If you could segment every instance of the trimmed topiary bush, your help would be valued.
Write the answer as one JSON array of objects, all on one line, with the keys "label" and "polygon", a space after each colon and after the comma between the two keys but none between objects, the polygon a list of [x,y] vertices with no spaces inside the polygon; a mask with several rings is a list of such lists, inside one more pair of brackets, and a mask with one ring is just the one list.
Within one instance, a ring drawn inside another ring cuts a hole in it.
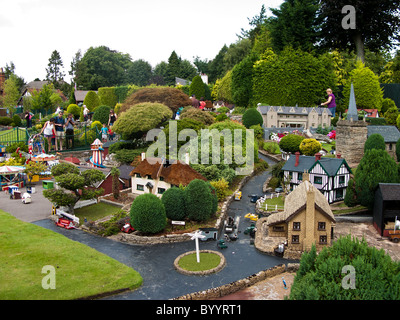
[{"label": "trimmed topiary bush", "polygon": [[378,111],[381,111],[383,98],[383,90],[380,86],[379,79],[377,75],[375,75],[373,71],[364,65],[361,61],[357,60],[356,66],[357,67],[350,72],[350,77],[343,89],[344,103],[346,106],[349,100],[350,94],[351,83],[353,83],[354,88],[354,92],[357,105],[357,108],[370,109],[378,109]]},{"label": "trimmed topiary bush", "polygon": [[299,149],[300,149],[300,151],[303,155],[312,156],[319,152],[322,148],[322,146],[320,142],[319,142],[315,139],[305,139],[301,141]]},{"label": "trimmed topiary bush", "polygon": [[211,215],[213,204],[210,188],[206,182],[199,179],[195,179],[190,182],[188,186],[184,190],[187,215],[190,220],[199,221],[205,221],[209,219]]},{"label": "trimmed topiary bush", "polygon": [[255,108],[251,108],[247,110],[246,110],[242,117],[242,121],[243,125],[247,128],[250,128],[251,126],[259,124],[261,127],[263,123],[263,119],[260,113]]},{"label": "trimmed topiary bush", "polygon": [[130,215],[130,222],[133,227],[137,230],[145,233],[149,233],[153,234],[161,231],[166,227],[167,219],[164,206],[161,200],[156,196],[150,193],[146,193],[137,197],[133,202],[131,206]]},{"label": "trimmed topiary bush", "polygon": [[92,117],[92,121],[98,121],[102,124],[108,124],[109,117],[111,108],[109,106],[103,105],[96,108]]},{"label": "trimmed topiary bush", "polygon": [[379,149],[384,150],[386,149],[386,145],[385,144],[384,139],[380,134],[376,133],[369,136],[364,145],[364,152],[371,149]]},{"label": "trimmed topiary bush", "polygon": [[80,115],[81,111],[81,109],[78,105],[74,104],[70,104],[67,108],[67,114],[72,113],[74,117],[74,119],[78,119]]},{"label": "trimmed topiary bush", "polygon": [[201,78],[202,77],[198,75],[193,78],[189,88],[189,94],[191,95],[195,95],[196,98],[199,99],[203,97],[205,97],[205,91],[204,84]]},{"label": "trimmed topiary bush", "polygon": [[305,138],[302,136],[294,134],[289,134],[283,137],[282,137],[279,143],[279,145],[280,149],[286,152],[289,152],[294,153],[298,151],[300,151],[300,144]]},{"label": "trimmed topiary bush", "polygon": [[167,218],[173,220],[184,220],[186,217],[186,212],[184,195],[184,191],[181,189],[176,187],[172,187],[164,192],[162,196],[161,200],[165,208]]},{"label": "trimmed topiary bush", "polygon": [[98,107],[100,104],[100,100],[96,92],[94,91],[89,91],[86,95],[84,99],[83,105],[86,105],[87,107],[90,111],[94,111],[96,107]]}]

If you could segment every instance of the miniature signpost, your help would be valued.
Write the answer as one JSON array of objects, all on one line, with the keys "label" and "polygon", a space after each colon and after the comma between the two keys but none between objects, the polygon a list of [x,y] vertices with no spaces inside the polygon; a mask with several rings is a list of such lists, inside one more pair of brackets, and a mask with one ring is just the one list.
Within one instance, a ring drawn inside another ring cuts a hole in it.
[{"label": "miniature signpost", "polygon": [[187,235],[191,236],[191,240],[195,240],[196,246],[196,251],[197,263],[200,263],[199,248],[199,238],[201,239],[205,238],[205,236],[201,234],[202,233],[198,230],[193,233],[184,233]]}]

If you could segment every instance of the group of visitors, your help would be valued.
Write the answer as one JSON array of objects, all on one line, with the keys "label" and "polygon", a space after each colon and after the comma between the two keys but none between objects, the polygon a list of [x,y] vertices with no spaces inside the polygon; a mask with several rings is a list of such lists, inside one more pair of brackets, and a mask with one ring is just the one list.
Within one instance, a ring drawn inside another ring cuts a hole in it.
[{"label": "group of visitors", "polygon": [[[66,119],[63,118],[64,112],[62,109],[58,108],[56,112],[57,116],[52,118],[45,123],[40,133],[40,135],[43,133],[48,142],[48,152],[52,151],[52,147],[56,151],[63,151],[63,139],[66,138],[66,149],[74,148],[74,132],[75,122],[73,114],[69,113]],[[103,128],[101,129],[102,137],[103,142],[107,140],[108,136],[112,141],[115,135],[111,128],[117,118],[117,116],[112,109],[110,112],[108,123],[108,130],[106,124],[103,124]],[[87,116],[89,112],[85,112],[86,106],[84,106],[84,117],[86,117],[86,121],[88,120]]]},{"label": "group of visitors", "polygon": [[64,114],[63,110],[59,109],[57,117],[54,117],[45,123],[40,133],[41,134],[43,133],[48,142],[48,152],[50,152],[53,146],[55,151],[63,151],[63,139],[66,138],[66,148],[68,149],[74,147],[74,131],[75,121],[72,113],[69,113],[65,120],[63,116]]},{"label": "group of visitors", "polygon": [[192,105],[194,108],[198,108],[199,109],[204,110],[206,106],[206,102],[205,102],[203,97],[201,97],[200,101],[196,99],[196,97],[197,96],[193,95],[190,97],[192,101]]}]

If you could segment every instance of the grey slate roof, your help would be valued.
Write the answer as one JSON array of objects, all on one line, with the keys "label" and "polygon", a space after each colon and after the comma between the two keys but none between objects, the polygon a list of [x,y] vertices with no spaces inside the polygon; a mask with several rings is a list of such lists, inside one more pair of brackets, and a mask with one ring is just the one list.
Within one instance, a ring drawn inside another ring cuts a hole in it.
[{"label": "grey slate roof", "polygon": [[384,139],[385,143],[396,143],[400,138],[400,131],[394,126],[380,126],[370,125],[366,128],[368,128],[368,134],[367,132],[368,137],[372,134],[376,133],[381,135]]},{"label": "grey slate roof", "polygon": [[379,183],[379,188],[381,191],[383,201],[384,200],[389,201],[396,200],[400,200],[400,183]]},{"label": "grey slate roof", "polygon": [[[314,156],[299,156],[299,165],[295,168],[296,155],[291,155],[285,164],[282,168],[283,171],[302,172],[306,171],[310,172],[316,163]],[[317,161],[323,168],[329,176],[335,176],[337,172],[343,163],[347,166],[349,171],[351,171],[346,162],[344,158],[322,158]]]}]

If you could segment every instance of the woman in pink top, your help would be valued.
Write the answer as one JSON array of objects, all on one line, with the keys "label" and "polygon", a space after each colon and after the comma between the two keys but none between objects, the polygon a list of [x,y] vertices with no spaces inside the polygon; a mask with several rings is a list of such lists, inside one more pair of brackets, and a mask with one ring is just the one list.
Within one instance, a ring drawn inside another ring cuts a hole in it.
[{"label": "woman in pink top", "polygon": [[327,105],[328,109],[331,111],[332,117],[335,117],[336,106],[335,97],[330,88],[329,87],[326,91],[328,95],[328,100],[320,105]]}]

